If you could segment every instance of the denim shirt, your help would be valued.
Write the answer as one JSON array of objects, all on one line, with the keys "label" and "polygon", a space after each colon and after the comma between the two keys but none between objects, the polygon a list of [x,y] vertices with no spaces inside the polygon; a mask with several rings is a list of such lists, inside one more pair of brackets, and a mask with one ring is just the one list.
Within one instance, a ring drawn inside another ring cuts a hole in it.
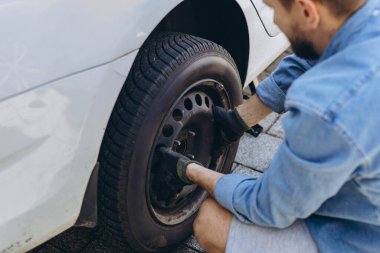
[{"label": "denim shirt", "polygon": [[264,103],[276,112],[289,111],[283,121],[285,136],[269,167],[261,177],[255,178],[234,174],[223,176],[218,182],[214,190],[217,201],[242,221],[266,227],[285,228],[292,224],[298,219],[303,219],[308,227],[321,253],[340,252],[348,253],[355,252],[380,252],[380,0],[368,0],[337,32],[319,60],[315,62],[303,60],[293,55],[284,59],[275,72],[258,86],[257,93]]}]

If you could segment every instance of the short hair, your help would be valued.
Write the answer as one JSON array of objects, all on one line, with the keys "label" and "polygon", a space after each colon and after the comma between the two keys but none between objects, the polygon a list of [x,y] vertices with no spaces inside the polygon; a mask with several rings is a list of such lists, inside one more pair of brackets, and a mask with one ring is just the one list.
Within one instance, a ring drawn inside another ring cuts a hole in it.
[{"label": "short hair", "polygon": [[[331,10],[331,12],[337,16],[342,16],[348,14],[352,12],[354,7],[355,7],[360,0],[314,0],[312,1],[317,1],[328,6]],[[279,0],[285,8],[290,9],[291,7],[294,2],[294,0]]]}]

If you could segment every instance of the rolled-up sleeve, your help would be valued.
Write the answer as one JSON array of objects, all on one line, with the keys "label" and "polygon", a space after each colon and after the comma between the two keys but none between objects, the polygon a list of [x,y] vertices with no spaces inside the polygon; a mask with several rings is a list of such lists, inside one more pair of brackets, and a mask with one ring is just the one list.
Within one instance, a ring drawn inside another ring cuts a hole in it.
[{"label": "rolled-up sleeve", "polygon": [[318,62],[316,61],[310,61],[300,58],[293,54],[284,58],[274,72],[267,78],[261,82],[257,88],[257,95],[263,103],[274,111],[278,113],[283,113],[285,110],[284,104],[287,91],[293,82],[295,80]]},{"label": "rolled-up sleeve", "polygon": [[358,167],[364,163],[363,155],[352,143],[351,139],[335,125],[309,113],[305,113],[295,110],[291,110],[284,120],[285,139],[265,173],[259,179],[233,175],[225,175],[218,182],[214,191],[216,199],[220,204],[229,210],[242,221],[268,227],[284,228],[290,225],[297,219],[303,219],[308,217],[317,210],[326,200],[335,195]]}]

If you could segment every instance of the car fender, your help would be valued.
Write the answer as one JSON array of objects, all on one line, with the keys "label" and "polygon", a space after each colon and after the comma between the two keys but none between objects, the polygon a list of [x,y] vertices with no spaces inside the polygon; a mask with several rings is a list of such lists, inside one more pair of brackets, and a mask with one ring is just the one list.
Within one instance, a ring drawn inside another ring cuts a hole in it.
[{"label": "car fender", "polygon": [[129,54],[107,64],[53,82],[0,102],[0,139],[9,141],[0,143],[0,201],[2,205],[0,212],[0,252],[25,252],[73,226],[78,217],[88,182],[93,169],[97,161],[100,144],[108,122],[109,113],[113,107],[110,101],[119,95],[120,87],[126,78],[122,70],[130,68],[138,51],[136,50]]},{"label": "car fender", "polygon": [[154,28],[166,14],[182,1],[180,0],[167,0],[163,1],[151,0],[115,0],[111,1],[95,0],[19,0],[15,1],[3,0],[0,4],[0,32],[3,38],[0,43],[0,101],[20,93],[113,61],[140,47]]}]

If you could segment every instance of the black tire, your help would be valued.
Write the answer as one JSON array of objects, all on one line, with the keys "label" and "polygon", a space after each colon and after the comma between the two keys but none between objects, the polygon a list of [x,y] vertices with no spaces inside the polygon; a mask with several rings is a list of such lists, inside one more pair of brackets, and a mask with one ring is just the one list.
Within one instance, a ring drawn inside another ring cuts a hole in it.
[{"label": "black tire", "polygon": [[[233,60],[226,50],[212,42],[204,39],[188,35],[176,33],[164,33],[148,40],[141,49],[138,55],[117,101],[108,124],[102,145],[99,158],[100,164],[100,181],[99,186],[100,218],[109,233],[126,247],[137,252],[156,252],[165,251],[187,238],[192,233],[192,224],[196,214],[194,210],[198,208],[205,195],[198,188],[194,189],[179,201],[181,205],[176,203],[166,209],[165,204],[152,204],[154,196],[151,186],[153,169],[154,149],[158,145],[157,141],[163,129],[163,123],[180,98],[196,92],[203,94],[206,104],[201,107],[197,107],[201,114],[209,120],[210,103],[229,108],[236,106],[242,102],[241,82],[237,69]],[[234,143],[218,161],[214,169],[225,172],[229,171],[236,154],[238,143]],[[187,202],[198,201],[192,209],[186,209],[188,213],[170,224],[170,216],[172,211],[174,220],[178,208],[189,208]],[[201,154],[194,158],[210,166],[210,150],[202,150],[207,154],[200,159]],[[205,142],[210,141],[207,136],[203,136]],[[164,218],[159,217],[161,211]]]}]

